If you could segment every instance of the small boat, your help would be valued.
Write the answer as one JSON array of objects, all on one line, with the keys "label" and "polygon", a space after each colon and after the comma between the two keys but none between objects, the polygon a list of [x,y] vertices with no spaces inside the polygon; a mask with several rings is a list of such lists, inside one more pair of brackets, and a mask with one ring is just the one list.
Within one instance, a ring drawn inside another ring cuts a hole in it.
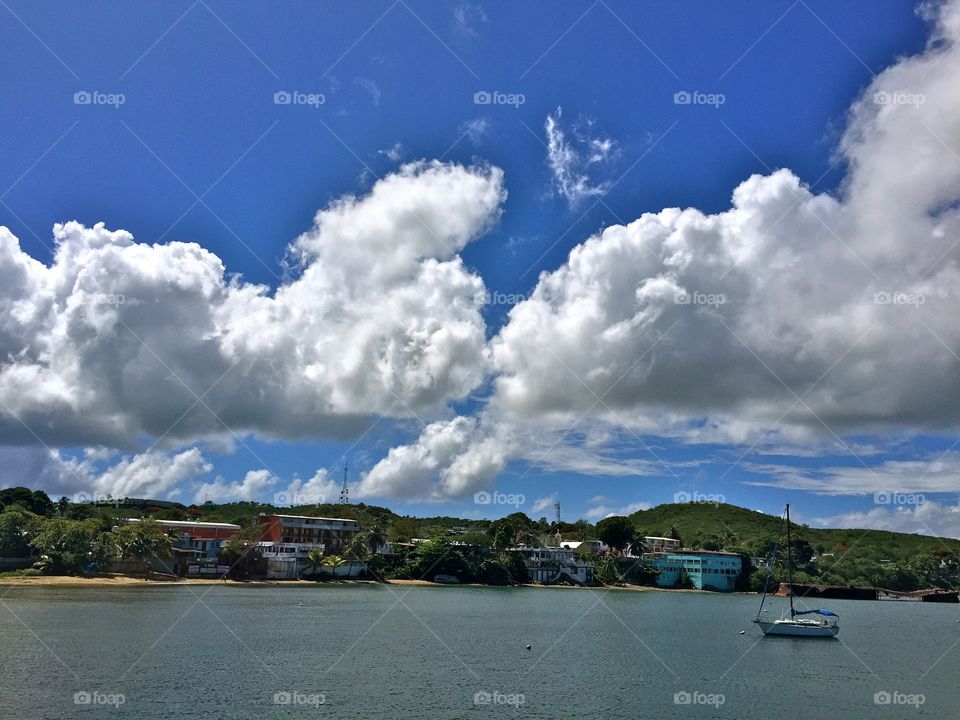
[{"label": "small boat", "polygon": [[[785,510],[773,556],[768,564],[768,572],[760,605],[757,615],[753,622],[757,624],[764,635],[803,637],[835,637],[839,632],[839,616],[830,610],[820,609],[799,611],[795,609],[793,599],[792,568],[792,550],[790,536],[789,504],[787,504]],[[786,526],[787,544],[786,565],[787,569],[790,607],[790,616],[771,621],[760,618],[763,612],[769,584],[783,532],[784,522]],[[814,617],[801,617],[809,615]]]}]

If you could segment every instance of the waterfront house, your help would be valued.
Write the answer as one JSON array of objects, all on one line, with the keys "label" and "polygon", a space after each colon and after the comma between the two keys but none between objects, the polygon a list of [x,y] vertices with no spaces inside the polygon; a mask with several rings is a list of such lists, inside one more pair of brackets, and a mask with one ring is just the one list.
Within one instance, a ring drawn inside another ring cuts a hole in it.
[{"label": "waterfront house", "polygon": [[599,540],[571,541],[564,540],[560,544],[561,549],[587,551],[595,554],[599,554],[609,552],[610,548],[607,544]]},{"label": "waterfront house", "polygon": [[646,536],[643,539],[644,549],[649,553],[673,552],[680,549],[680,540],[668,537]]},{"label": "waterfront house", "polygon": [[[241,529],[239,525],[231,523],[169,520],[154,520],[166,533],[177,536],[171,548],[171,556],[170,560],[155,558],[150,561],[155,570],[181,575],[216,575],[226,573],[226,567],[217,563],[222,544]],[[122,521],[127,524],[140,522],[142,518],[129,518]]]},{"label": "waterfront house", "polygon": [[742,559],[740,555],[726,552],[695,550],[658,553],[645,553],[644,558],[654,569],[658,570],[657,585],[661,587],[676,587],[682,585],[682,578],[688,577],[695,589],[722,591],[734,591],[737,578],[742,570]]},{"label": "waterfront house", "polygon": [[588,585],[593,583],[594,565],[575,560],[573,549],[544,547],[516,547],[507,551],[520,555],[524,560],[530,582],[548,584],[561,582],[565,580],[581,584]]}]

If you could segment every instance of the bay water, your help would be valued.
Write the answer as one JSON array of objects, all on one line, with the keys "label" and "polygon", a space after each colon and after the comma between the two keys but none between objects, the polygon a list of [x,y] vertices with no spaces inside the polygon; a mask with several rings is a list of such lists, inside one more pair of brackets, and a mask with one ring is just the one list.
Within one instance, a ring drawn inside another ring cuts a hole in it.
[{"label": "bay water", "polygon": [[[960,606],[923,603],[824,601],[841,616],[841,634],[835,639],[764,638],[752,622],[759,599],[752,595],[552,588],[504,588],[299,584],[295,586],[172,586],[120,588],[10,587],[0,589],[0,718],[14,720],[127,717],[148,720],[191,718],[480,718],[491,717],[636,719],[641,718],[960,718]],[[773,597],[769,615],[778,616],[785,600]]]}]

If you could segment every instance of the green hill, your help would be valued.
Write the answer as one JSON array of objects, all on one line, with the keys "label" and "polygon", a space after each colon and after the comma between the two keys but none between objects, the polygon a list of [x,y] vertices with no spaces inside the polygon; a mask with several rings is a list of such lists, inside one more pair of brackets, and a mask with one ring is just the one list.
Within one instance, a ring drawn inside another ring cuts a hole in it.
[{"label": "green hill", "polygon": [[[792,529],[796,557],[800,556],[799,582],[865,586],[875,585],[892,589],[912,589],[916,587],[956,587],[960,554],[960,540],[913,534],[867,529],[821,529],[793,524]],[[776,542],[781,518],[723,503],[686,503],[682,504],[666,504],[632,514],[630,518],[641,535],[679,536],[683,547],[735,551],[754,556],[767,556]]]},{"label": "green hill", "polygon": [[[781,518],[723,503],[684,503],[661,505],[634,513],[629,518],[644,535],[668,535],[672,526],[686,544],[714,541],[724,545],[750,546],[777,536]],[[795,537],[806,539],[818,553],[852,553],[859,548],[892,560],[904,561],[920,554],[932,554],[936,555],[960,553],[960,540],[879,530],[861,529],[821,529],[794,524],[792,531]]]}]

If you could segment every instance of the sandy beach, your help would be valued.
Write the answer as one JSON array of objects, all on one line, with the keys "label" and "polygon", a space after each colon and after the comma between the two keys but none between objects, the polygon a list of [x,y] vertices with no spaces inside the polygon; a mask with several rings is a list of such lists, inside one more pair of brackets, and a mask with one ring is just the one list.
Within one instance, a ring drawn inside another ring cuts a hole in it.
[{"label": "sandy beach", "polygon": [[[43,587],[167,587],[181,585],[261,586],[284,587],[323,586],[332,584],[355,585],[376,585],[385,584],[370,580],[328,580],[319,582],[308,580],[266,580],[240,581],[206,578],[172,578],[158,575],[151,579],[113,574],[90,577],[58,576],[20,576],[0,577],[0,586]],[[701,592],[695,590],[658,588],[646,586],[627,585],[623,586],[601,586],[590,588],[568,585],[523,585],[514,587],[577,590],[603,590],[641,592],[650,591],[681,592]],[[394,586],[452,587],[426,580],[393,579],[386,584]],[[475,587],[484,588],[496,586],[463,583],[451,586],[456,587]]]}]

